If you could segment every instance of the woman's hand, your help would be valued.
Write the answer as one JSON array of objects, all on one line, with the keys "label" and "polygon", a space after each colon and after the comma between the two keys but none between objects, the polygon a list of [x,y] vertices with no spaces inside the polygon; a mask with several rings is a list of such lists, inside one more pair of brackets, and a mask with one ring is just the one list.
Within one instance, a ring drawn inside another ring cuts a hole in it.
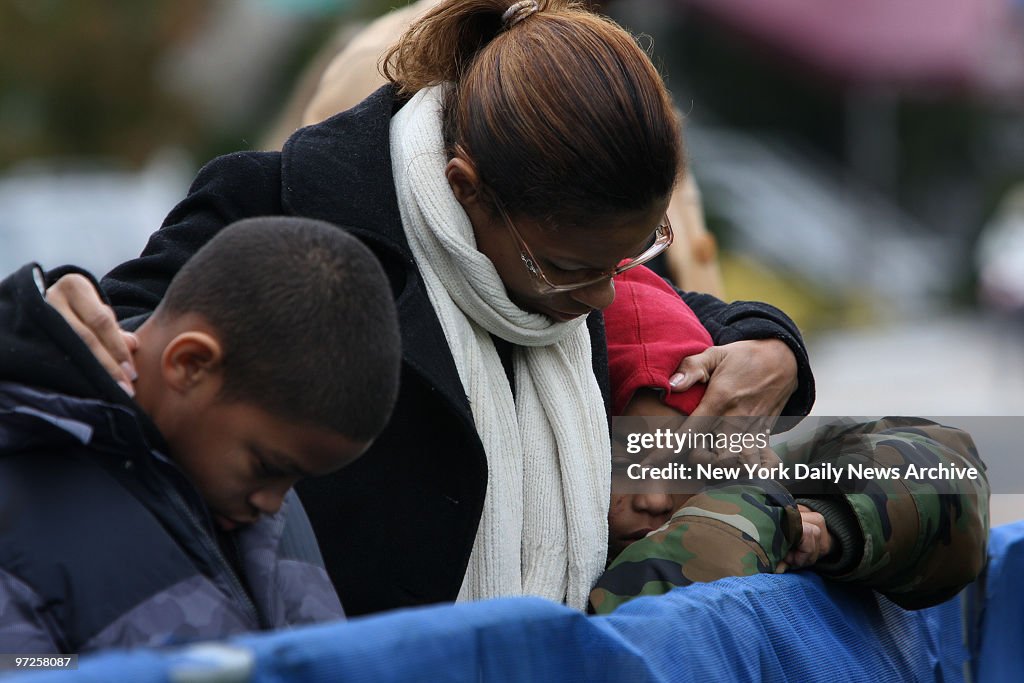
[{"label": "woman's hand", "polygon": [[692,416],[753,416],[778,417],[792,394],[798,386],[796,357],[785,343],[776,339],[739,341],[721,346],[710,347],[703,352],[684,359],[670,381],[673,392],[684,391],[697,382],[707,383],[707,389],[701,402],[693,412]]},{"label": "woman's hand", "polygon": [[[710,432],[724,435],[729,443],[742,444],[740,448],[714,451],[695,449],[688,456],[691,463],[730,466],[751,464],[769,468],[778,464],[779,460],[756,436],[770,434],[776,419],[798,386],[796,358],[786,344],[778,339],[733,342],[727,345],[710,347],[703,352],[684,359],[670,380],[673,392],[685,391],[697,382],[707,383],[707,388],[700,403],[686,420],[687,427],[701,433]],[[644,460],[645,465],[662,465],[673,459],[668,454],[656,453]]]},{"label": "woman's hand", "polygon": [[134,334],[121,330],[112,309],[104,303],[88,278],[78,274],[69,274],[62,277],[46,290],[45,296],[48,303],[56,309],[86,344],[100,363],[129,395],[135,395],[131,384],[137,377],[132,355],[138,346],[138,341]]}]

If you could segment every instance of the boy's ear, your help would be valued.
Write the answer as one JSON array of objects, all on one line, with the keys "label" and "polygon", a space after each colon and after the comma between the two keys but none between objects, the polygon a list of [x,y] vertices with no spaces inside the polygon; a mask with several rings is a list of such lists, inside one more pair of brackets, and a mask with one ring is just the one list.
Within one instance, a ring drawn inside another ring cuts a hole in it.
[{"label": "boy's ear", "polygon": [[470,161],[459,156],[454,156],[447,164],[445,170],[445,176],[456,198],[463,207],[480,202],[482,198],[479,177],[474,165]]},{"label": "boy's ear", "polygon": [[222,376],[223,350],[221,344],[214,336],[202,331],[190,330],[177,335],[166,345],[161,358],[161,370],[166,385],[181,393],[188,393],[201,386],[205,386],[214,381],[218,389]]}]

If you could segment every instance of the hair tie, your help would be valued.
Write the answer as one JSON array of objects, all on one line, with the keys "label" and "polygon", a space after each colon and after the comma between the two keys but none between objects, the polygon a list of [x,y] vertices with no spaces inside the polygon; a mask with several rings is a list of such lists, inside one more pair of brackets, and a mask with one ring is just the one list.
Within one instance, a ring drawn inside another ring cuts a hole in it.
[{"label": "hair tie", "polygon": [[539,10],[538,3],[534,0],[520,0],[511,5],[502,15],[501,19],[504,30],[510,29],[521,21]]}]

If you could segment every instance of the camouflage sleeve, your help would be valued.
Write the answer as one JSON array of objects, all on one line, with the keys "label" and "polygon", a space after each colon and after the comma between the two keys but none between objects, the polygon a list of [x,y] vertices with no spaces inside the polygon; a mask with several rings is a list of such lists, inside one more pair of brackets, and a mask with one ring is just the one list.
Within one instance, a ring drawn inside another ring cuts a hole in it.
[{"label": "camouflage sleeve", "polygon": [[663,527],[632,544],[615,559],[598,581],[590,596],[591,610],[598,614],[609,613],[625,602],[636,597],[662,594],[677,586],[710,581],[725,577],[772,573],[798,539],[802,529],[799,513],[790,494],[776,482],[760,482],[755,483],[736,483],[703,491],[690,498]]},{"label": "camouflage sleeve", "polygon": [[[828,425],[797,441],[775,448],[786,465],[801,463],[813,466],[831,462],[835,471],[849,472],[848,465],[861,465],[883,470],[898,468],[899,478],[843,476],[823,493],[821,483],[814,492],[801,492],[795,483],[790,487],[800,502],[823,513],[839,543],[839,552],[816,565],[815,570],[836,580],[852,582],[874,588],[905,608],[916,610],[948,599],[976,577],[984,566],[989,525],[988,512],[989,489],[984,466],[968,433],[919,418],[886,418],[872,422]],[[956,473],[975,467],[979,477],[908,477],[909,466]]]}]

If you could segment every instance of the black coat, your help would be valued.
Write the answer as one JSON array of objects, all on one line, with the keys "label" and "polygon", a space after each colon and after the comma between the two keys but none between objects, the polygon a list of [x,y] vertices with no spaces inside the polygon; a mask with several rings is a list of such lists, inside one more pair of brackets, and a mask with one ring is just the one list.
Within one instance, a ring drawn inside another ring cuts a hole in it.
[{"label": "black coat", "polygon": [[[300,485],[299,491],[315,529],[329,571],[349,615],[409,605],[453,600],[458,592],[471,551],[485,495],[487,471],[485,456],[455,364],[404,236],[393,183],[389,149],[389,124],[397,104],[392,88],[386,86],[353,109],[296,132],[279,152],[235,153],[211,161],[200,172],[189,193],[150,240],[142,256],[115,269],[101,283],[122,320],[130,327],[155,308],[171,279],[187,258],[224,226],[244,217],[283,214],[317,218],[343,226],[369,246],[380,259],[395,293],[404,345],[400,397],[389,425],[365,456],[339,473]],[[781,338],[795,351],[800,369],[800,387],[786,414],[806,414],[813,400],[813,384],[799,332],[786,316],[768,305],[748,303],[726,305],[707,294],[684,296],[718,344],[744,339]],[[607,397],[607,355],[601,313],[593,313],[587,321],[593,341],[595,374]]]}]

